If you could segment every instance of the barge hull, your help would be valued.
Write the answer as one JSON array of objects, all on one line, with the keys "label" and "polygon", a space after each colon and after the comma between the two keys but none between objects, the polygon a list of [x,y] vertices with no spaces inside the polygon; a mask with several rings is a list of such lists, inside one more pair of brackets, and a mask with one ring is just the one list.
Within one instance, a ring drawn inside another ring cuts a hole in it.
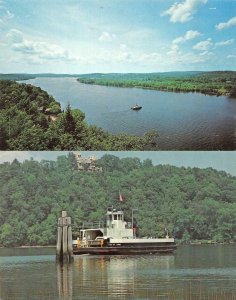
[{"label": "barge hull", "polygon": [[177,246],[175,245],[172,245],[168,246],[157,246],[139,247],[141,246],[132,247],[122,246],[124,247],[119,246],[107,247],[84,247],[73,249],[74,256],[75,255],[87,254],[98,255],[130,255],[151,254],[167,254],[172,253],[176,250]]}]

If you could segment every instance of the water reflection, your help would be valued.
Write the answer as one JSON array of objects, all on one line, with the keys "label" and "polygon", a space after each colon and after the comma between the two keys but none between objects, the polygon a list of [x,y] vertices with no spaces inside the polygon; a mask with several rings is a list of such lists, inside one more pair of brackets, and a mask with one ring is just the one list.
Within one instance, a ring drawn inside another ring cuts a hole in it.
[{"label": "water reflection", "polygon": [[180,246],[175,255],[161,256],[156,255],[136,256],[76,256],[74,263],[67,265],[58,265],[55,261],[55,249],[47,255],[42,255],[42,250],[31,250],[13,249],[9,250],[9,255],[7,249],[0,249],[0,299],[9,300],[41,299],[52,300],[78,300],[92,300],[133,299],[138,300],[149,299],[197,300],[236,300],[236,245],[201,245],[199,246]]},{"label": "water reflection", "polygon": [[73,264],[64,264],[58,263],[57,266],[57,282],[59,299],[70,300],[74,299],[73,298]]},{"label": "water reflection", "polygon": [[[166,282],[170,281],[169,269],[174,268],[175,257],[173,256],[136,256],[132,257],[128,256],[96,257],[87,256],[79,257],[75,262],[76,266],[75,271],[77,280],[76,284],[80,290],[85,289],[86,291],[86,295],[92,297],[93,295],[97,295],[98,299],[102,299],[102,296],[106,295],[108,299],[135,299],[134,296],[143,297],[152,286],[156,286],[158,283],[156,274],[151,271],[158,270],[166,270],[162,275],[162,279]],[[153,276],[154,282],[148,280],[152,278]]]}]

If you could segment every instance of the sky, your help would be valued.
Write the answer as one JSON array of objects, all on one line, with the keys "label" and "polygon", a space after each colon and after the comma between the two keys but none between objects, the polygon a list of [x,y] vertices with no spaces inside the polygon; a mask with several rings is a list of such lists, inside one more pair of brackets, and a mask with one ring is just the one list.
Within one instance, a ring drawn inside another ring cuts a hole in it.
[{"label": "sky", "polygon": [[[151,159],[154,165],[173,165],[179,167],[196,167],[204,169],[210,167],[215,169],[219,171],[224,171],[236,177],[236,151],[210,151],[206,152],[202,151],[127,151],[85,151],[87,152],[80,151],[81,155],[85,157],[92,156],[99,158],[105,154],[109,154],[114,155],[120,158],[131,157],[137,157],[143,161],[145,159]],[[70,152],[66,151],[0,151],[0,163],[11,162],[15,159],[21,162],[32,159],[40,161],[43,160],[56,160],[57,156],[66,155]]]},{"label": "sky", "polygon": [[202,71],[219,70],[236,70],[236,0],[39,0],[0,0],[0,73],[63,73],[76,74],[98,72],[154,72],[198,70]]}]

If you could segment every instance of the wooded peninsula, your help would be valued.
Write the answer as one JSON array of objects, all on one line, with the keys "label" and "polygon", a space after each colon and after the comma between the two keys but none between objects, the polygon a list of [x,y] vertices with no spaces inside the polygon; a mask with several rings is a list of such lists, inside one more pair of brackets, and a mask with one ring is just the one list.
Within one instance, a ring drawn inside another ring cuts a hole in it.
[{"label": "wooded peninsula", "polygon": [[104,74],[100,73],[80,75],[78,79],[79,82],[87,84],[91,84],[120,87],[131,87],[174,92],[196,92],[211,95],[236,97],[236,71],[223,71],[201,72],[196,72],[177,72],[155,73],[134,73],[122,74],[116,73]]},{"label": "wooded peninsula", "polygon": [[[108,205],[125,210],[126,221],[131,221],[132,210],[139,237],[165,237],[167,228],[170,235],[175,237],[179,241],[188,243],[198,240],[202,240],[214,242],[236,242],[236,177],[230,175],[223,171],[217,171],[211,168],[206,169],[178,167],[167,165],[160,165],[154,166],[150,158],[143,161],[137,158],[119,158],[115,156],[106,154],[97,161],[97,166],[103,170],[98,172],[81,171],[77,169],[74,153],[70,153],[59,157],[54,161],[43,160],[39,162],[32,159],[21,163],[15,159],[12,163],[7,162],[0,164],[0,245],[5,247],[25,245],[55,245],[57,219],[61,214],[61,210],[66,210],[72,218],[74,234],[80,228],[83,222],[102,221]],[[119,190],[125,200],[121,203],[119,199]]]}]

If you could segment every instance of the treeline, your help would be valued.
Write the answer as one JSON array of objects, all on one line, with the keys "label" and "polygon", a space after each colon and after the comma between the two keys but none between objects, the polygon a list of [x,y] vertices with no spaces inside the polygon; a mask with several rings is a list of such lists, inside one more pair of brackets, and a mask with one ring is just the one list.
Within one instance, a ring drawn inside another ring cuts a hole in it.
[{"label": "treeline", "polygon": [[[72,219],[74,235],[84,222],[104,220],[104,215],[108,206],[112,205],[117,208],[121,207],[125,212],[127,222],[131,220],[131,212],[134,208],[134,220],[137,225],[139,237],[164,237],[166,227],[170,235],[185,242],[196,240],[211,240],[217,242],[236,242],[236,178],[228,174],[211,169],[187,168],[180,168],[168,165],[153,166],[152,161],[148,159],[142,162],[137,158],[126,158],[120,159],[111,155],[105,155],[96,163],[104,169],[102,173],[91,173],[83,171],[77,171],[74,167],[75,163],[74,157],[71,153],[67,156],[59,156],[56,161],[44,161],[38,162],[31,159],[20,164],[16,159],[11,163],[0,163],[0,246],[41,245],[55,244],[57,219],[60,215],[62,210],[67,210]],[[121,204],[118,200],[119,190],[125,200]]]},{"label": "treeline", "polygon": [[13,80],[18,81],[25,80],[34,79],[35,77],[35,76],[28,74],[18,73],[20,74],[14,73],[10,74],[10,73],[8,74],[0,74],[0,80]]},{"label": "treeline", "polygon": [[20,84],[16,82],[7,80],[0,80],[0,150],[145,150],[149,150],[156,147],[157,135],[157,131],[150,131],[140,137],[132,136],[125,134],[113,135],[104,131],[100,128],[96,126],[89,126],[85,120],[85,114],[78,109],[71,109],[69,104],[65,111],[61,111],[60,104],[55,99],[40,88],[27,84]]},{"label": "treeline", "polygon": [[108,86],[125,87],[134,87],[148,89],[152,89],[164,91],[181,92],[197,92],[205,94],[221,96],[223,95],[235,97],[236,85],[236,72],[232,71],[217,71],[213,72],[182,72],[170,73],[130,74],[88,74],[79,76],[78,81],[87,84],[95,84]]},{"label": "treeline", "polygon": [[9,80],[20,81],[25,80],[34,79],[37,77],[50,77],[54,78],[67,77],[77,77],[80,75],[72,74],[63,74],[45,73],[34,74],[22,73],[11,73],[5,74],[1,73],[0,76],[0,80]]}]

